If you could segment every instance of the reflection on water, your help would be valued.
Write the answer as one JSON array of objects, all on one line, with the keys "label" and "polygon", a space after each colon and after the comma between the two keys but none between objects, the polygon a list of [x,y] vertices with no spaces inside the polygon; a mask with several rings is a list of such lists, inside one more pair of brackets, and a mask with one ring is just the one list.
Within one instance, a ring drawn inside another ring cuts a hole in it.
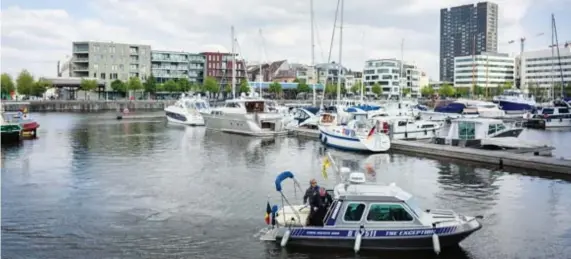
[{"label": "reflection on water", "polygon": [[[321,168],[325,150],[319,142],[305,138],[282,137],[270,140],[207,131],[202,127],[184,127],[168,124],[162,119],[133,121],[102,120],[83,114],[52,113],[35,115],[42,126],[38,140],[24,142],[19,146],[2,146],[2,253],[7,258],[289,258],[437,258],[431,252],[413,253],[365,252],[356,257],[351,251],[287,248],[260,242],[255,236],[264,225],[265,206],[269,194],[271,203],[278,203],[279,199],[274,187],[275,176],[284,170],[293,171],[304,189],[309,179],[316,178],[320,185],[331,188],[340,181],[340,176],[329,168],[327,180],[322,177]],[[559,176],[539,177],[537,172],[513,171],[509,172],[460,161],[442,160],[399,154],[362,155],[327,149],[339,164],[354,171],[364,171],[366,165],[372,165],[376,172],[367,179],[382,184],[395,183],[414,194],[422,208],[449,208],[468,215],[484,215],[483,228],[461,243],[461,248],[444,251],[438,258],[563,258],[571,253],[571,179]],[[292,202],[300,203],[304,192],[289,185],[284,189]]]}]

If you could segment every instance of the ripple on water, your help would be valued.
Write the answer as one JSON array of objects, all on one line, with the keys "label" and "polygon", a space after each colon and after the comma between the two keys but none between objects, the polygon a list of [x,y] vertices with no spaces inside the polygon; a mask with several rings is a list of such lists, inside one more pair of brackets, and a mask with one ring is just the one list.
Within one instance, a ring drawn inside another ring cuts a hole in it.
[{"label": "ripple on water", "polygon": [[[208,131],[201,127],[178,127],[159,121],[103,121],[80,114],[46,114],[37,116],[42,126],[40,138],[15,147],[2,147],[2,253],[8,258],[317,258],[355,258],[351,251],[287,248],[261,243],[256,235],[265,224],[263,220],[268,194],[273,204],[281,202],[273,187],[274,176],[285,170],[292,170],[305,189],[308,179],[316,178],[321,185],[332,187],[340,178],[330,170],[327,180],[321,174],[322,148],[320,143],[307,139],[285,137],[272,140],[263,140]],[[437,258],[561,258],[571,253],[571,180],[559,177],[543,178],[528,172],[509,172],[460,161],[437,160],[403,154],[362,155],[330,150],[340,165],[359,171],[367,164],[375,165],[376,174],[367,176],[369,180],[385,184],[393,182],[414,194],[424,208],[450,208],[468,215],[484,215],[483,228],[461,243],[461,248],[446,251]],[[436,258],[430,251],[426,253],[361,253],[358,258]],[[294,191],[290,183],[284,190],[293,202],[301,202],[303,190]]]}]

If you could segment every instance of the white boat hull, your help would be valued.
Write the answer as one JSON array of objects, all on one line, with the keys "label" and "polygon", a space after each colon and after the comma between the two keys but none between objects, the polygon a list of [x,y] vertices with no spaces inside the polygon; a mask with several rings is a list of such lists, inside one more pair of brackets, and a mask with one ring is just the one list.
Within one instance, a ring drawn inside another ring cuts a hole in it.
[{"label": "white boat hull", "polygon": [[320,135],[320,139],[325,145],[333,147],[350,151],[382,152],[387,152],[390,148],[390,138],[385,134],[381,133],[377,133],[373,134],[370,138],[356,136],[352,137],[344,135],[340,132],[334,130],[335,126],[325,127],[319,125]]},{"label": "white boat hull", "polygon": [[420,116],[421,120],[438,121],[443,121],[448,119],[467,118],[475,118],[479,116],[476,114],[467,114],[447,113],[438,112],[426,111],[422,111],[421,113],[420,111]]},{"label": "white boat hull", "polygon": [[556,118],[554,119],[546,119],[545,122],[545,127],[548,128],[554,128],[567,127],[571,127],[571,118]]},{"label": "white boat hull", "polygon": [[207,129],[242,135],[265,137],[266,136],[271,137],[269,136],[284,135],[288,133],[284,126],[282,120],[275,120],[275,129],[265,128],[261,128],[255,121],[244,118],[248,115],[242,115],[244,117],[237,117],[241,115],[238,115],[235,117],[219,116],[208,114],[203,114],[202,116],[204,119],[205,125]]}]

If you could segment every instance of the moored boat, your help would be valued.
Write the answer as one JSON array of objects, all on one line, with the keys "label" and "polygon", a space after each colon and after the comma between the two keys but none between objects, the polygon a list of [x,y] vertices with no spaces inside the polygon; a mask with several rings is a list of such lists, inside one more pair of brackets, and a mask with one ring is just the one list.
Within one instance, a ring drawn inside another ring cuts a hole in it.
[{"label": "moored boat", "polygon": [[320,140],[327,146],[352,151],[377,152],[385,152],[389,150],[391,145],[389,136],[387,135],[388,131],[388,126],[387,122],[375,124],[370,120],[367,119],[367,114],[354,114],[354,119],[350,121],[345,125],[324,125],[322,124],[318,126],[320,133]]},{"label": "moored boat", "polygon": [[278,210],[277,205],[270,211],[272,226],[260,239],[275,242],[283,246],[305,246],[353,249],[357,252],[361,250],[434,250],[437,254],[444,248],[456,246],[463,240],[481,228],[482,224],[478,220],[481,216],[472,217],[459,214],[451,210],[430,209],[424,210],[419,207],[411,194],[407,193],[394,184],[387,185],[367,184],[363,173],[351,173],[348,182],[337,185],[334,189],[327,192],[333,193],[333,201],[329,207],[322,221],[322,225],[314,226],[309,226],[305,219],[310,212],[301,205],[291,205],[283,193],[281,184],[284,179],[291,178],[299,185],[291,172],[284,172],[276,177],[275,183],[276,189],[283,197],[282,208]]}]

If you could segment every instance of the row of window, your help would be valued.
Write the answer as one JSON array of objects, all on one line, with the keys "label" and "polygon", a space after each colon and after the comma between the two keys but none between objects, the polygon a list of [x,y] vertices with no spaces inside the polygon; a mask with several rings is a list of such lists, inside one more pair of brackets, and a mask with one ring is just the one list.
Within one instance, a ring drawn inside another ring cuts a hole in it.
[{"label": "row of window", "polygon": [[469,58],[459,58],[455,59],[455,62],[467,62],[480,61],[492,63],[492,62],[499,63],[513,64],[515,60],[511,59],[501,59],[489,58],[487,59],[483,57],[476,57],[475,59],[471,57]]},{"label": "row of window", "polygon": [[[483,67],[494,68],[505,68],[513,70],[515,67],[512,65],[504,65],[484,64],[479,64],[483,66]],[[477,63],[475,67],[473,64],[468,64],[464,65],[456,65],[453,67],[458,68],[466,68],[479,67],[479,65]]]},{"label": "row of window", "polygon": [[[528,68],[533,67],[551,67],[552,65],[551,63],[542,63],[540,64],[526,64],[525,68],[526,67]],[[554,63],[554,67],[555,66],[559,67],[559,65],[564,66],[571,65],[571,62],[563,62],[555,61]]]},{"label": "row of window", "polygon": [[[514,80],[514,76],[512,75],[507,75],[505,76],[488,76],[484,78],[489,79],[493,79],[510,80]],[[474,78],[474,77],[470,75],[468,76],[455,76],[455,80],[462,79],[470,79]]]},{"label": "row of window", "polygon": [[[551,73],[552,71],[552,69],[538,69],[534,70],[526,70],[526,73]],[[566,72],[567,72],[571,71],[571,68],[559,68],[559,66],[558,65],[555,69],[555,72],[558,73],[561,71]]]},{"label": "row of window", "polygon": [[550,57],[532,58],[525,58],[526,62],[541,61],[552,61],[552,60],[556,62],[560,60],[559,59],[563,60],[570,59],[571,61],[571,56],[559,56],[561,57],[553,56],[555,57]]},{"label": "row of window", "polygon": [[[527,75],[523,78],[528,79],[553,79],[551,78],[560,79],[561,77],[561,75],[557,73],[551,75],[547,75],[529,76]],[[565,74],[564,73],[563,78],[567,78],[571,79],[571,74]]]},{"label": "row of window", "polygon": [[[366,214],[366,221],[375,222],[413,221],[414,219],[412,215],[400,204],[370,204],[368,212]],[[349,203],[344,215],[343,220],[347,222],[360,222],[364,214],[365,214],[366,204],[362,203]]]},{"label": "row of window", "polygon": [[[110,65],[111,71],[123,71],[125,70],[125,66],[122,64],[118,64],[120,65],[112,64],[114,65]],[[139,70],[145,71],[146,69],[146,65],[140,65],[140,66],[136,64],[131,64],[129,67],[130,70]],[[106,64],[93,64],[92,67],[94,70],[98,70],[100,69],[105,71],[108,65]]]},{"label": "row of window", "polygon": [[475,70],[469,69],[466,69],[462,70],[456,70],[455,73],[476,73],[480,72],[485,73],[493,73],[508,74],[512,74],[515,72],[512,70],[507,70],[509,71],[503,70],[485,69],[473,69]]}]

